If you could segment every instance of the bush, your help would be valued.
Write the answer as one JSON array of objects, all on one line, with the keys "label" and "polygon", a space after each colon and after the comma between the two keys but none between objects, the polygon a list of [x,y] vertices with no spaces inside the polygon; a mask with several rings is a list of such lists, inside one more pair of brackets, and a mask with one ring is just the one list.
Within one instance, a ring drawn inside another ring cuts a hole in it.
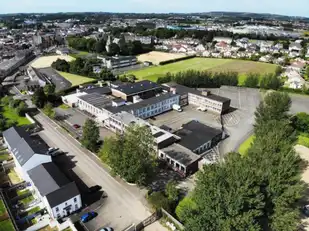
[{"label": "bush", "polygon": [[154,210],[158,210],[162,208],[166,210],[166,211],[170,213],[172,212],[171,209],[170,203],[168,199],[164,194],[163,192],[153,192],[152,194],[148,196],[148,200]]}]

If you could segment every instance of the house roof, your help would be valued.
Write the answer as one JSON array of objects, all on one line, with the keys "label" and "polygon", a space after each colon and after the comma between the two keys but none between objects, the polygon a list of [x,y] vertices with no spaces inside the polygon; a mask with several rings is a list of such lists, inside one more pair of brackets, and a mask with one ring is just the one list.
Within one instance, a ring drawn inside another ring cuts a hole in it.
[{"label": "house roof", "polygon": [[161,150],[164,152],[164,153],[174,160],[178,162],[186,167],[192,163],[200,159],[201,157],[185,147],[179,144],[174,143],[174,144],[171,145]]},{"label": "house roof", "polygon": [[79,192],[76,186],[75,182],[70,182],[66,177],[53,162],[48,162],[50,163],[45,163],[38,166],[28,171],[28,174],[34,184],[43,198],[45,195],[51,207],[56,206],[79,194]]},{"label": "house roof", "polygon": [[24,128],[14,126],[10,128],[3,132],[3,136],[10,147],[14,156],[15,156],[20,165],[22,166],[35,154],[39,154],[44,155],[48,152],[48,147],[46,143],[39,139],[35,139],[35,138],[30,136],[30,134],[26,132]]},{"label": "house roof", "polygon": [[204,144],[211,140],[222,133],[222,131],[218,129],[210,127],[201,123],[197,121],[191,121],[183,125],[181,129],[175,132],[177,136],[181,137],[179,144],[187,148],[192,151],[193,151]]}]

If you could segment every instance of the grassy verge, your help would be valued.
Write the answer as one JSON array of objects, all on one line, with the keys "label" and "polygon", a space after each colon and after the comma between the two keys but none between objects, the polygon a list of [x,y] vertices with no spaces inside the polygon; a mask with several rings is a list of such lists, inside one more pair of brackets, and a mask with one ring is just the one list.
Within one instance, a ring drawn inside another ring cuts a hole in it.
[{"label": "grassy verge", "polygon": [[14,227],[10,219],[6,219],[8,220],[1,221],[0,224],[0,231],[15,231]]},{"label": "grassy verge", "polygon": [[91,78],[82,76],[73,74],[70,73],[57,71],[59,74],[70,82],[71,82],[72,86],[72,87],[87,83],[91,82],[95,79]]},{"label": "grassy verge", "polygon": [[66,110],[70,108],[71,107],[65,104],[61,104],[61,105],[57,107],[60,108],[64,110]]},{"label": "grassy verge", "polygon": [[300,135],[298,138],[298,144],[302,145],[309,148],[309,137],[304,135]]},{"label": "grassy verge", "polygon": [[76,58],[80,57],[81,58],[90,54],[89,52],[83,51],[79,51],[79,52],[75,54],[73,53],[69,54],[70,56],[76,59]]},{"label": "grassy verge", "polygon": [[13,183],[11,184],[17,184],[21,182],[22,182],[22,181],[15,171],[16,170],[11,169],[9,173],[8,172],[8,177],[9,177],[11,182]]},{"label": "grassy verge", "polygon": [[17,195],[20,196],[24,195],[30,192],[31,191],[27,189],[25,190],[17,190]]},{"label": "grassy verge", "polygon": [[6,208],[4,204],[3,200],[0,200],[0,216],[2,216],[5,212],[6,214]]},{"label": "grassy verge", "polygon": [[13,158],[8,154],[0,154],[0,162],[7,160],[9,160]]},{"label": "grassy verge", "polygon": [[238,151],[242,156],[246,154],[248,150],[251,146],[253,141],[254,141],[255,136],[253,135],[250,136],[250,137],[241,144]]},{"label": "grassy verge", "polygon": [[16,122],[18,126],[24,125],[28,125],[32,123],[25,117],[22,117],[17,114],[16,111],[8,106],[2,106],[2,114],[8,121],[9,122],[13,123]]}]

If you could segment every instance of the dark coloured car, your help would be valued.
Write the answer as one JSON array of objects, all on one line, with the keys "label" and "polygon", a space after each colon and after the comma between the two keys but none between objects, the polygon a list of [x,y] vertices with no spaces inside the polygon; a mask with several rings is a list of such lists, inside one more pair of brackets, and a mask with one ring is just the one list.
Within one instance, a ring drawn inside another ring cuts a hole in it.
[{"label": "dark coloured car", "polygon": [[103,188],[101,186],[97,185],[93,186],[89,188],[89,193],[94,193],[99,191]]},{"label": "dark coloured car", "polygon": [[73,127],[76,129],[80,128],[81,126],[77,124],[73,124]]},{"label": "dark coloured car", "polygon": [[309,217],[309,205],[305,205],[302,209],[302,211],[304,214],[305,215],[308,217]]},{"label": "dark coloured car", "polygon": [[91,220],[98,215],[94,212],[92,211],[87,213],[83,215],[82,215],[80,220],[84,223],[85,223]]}]

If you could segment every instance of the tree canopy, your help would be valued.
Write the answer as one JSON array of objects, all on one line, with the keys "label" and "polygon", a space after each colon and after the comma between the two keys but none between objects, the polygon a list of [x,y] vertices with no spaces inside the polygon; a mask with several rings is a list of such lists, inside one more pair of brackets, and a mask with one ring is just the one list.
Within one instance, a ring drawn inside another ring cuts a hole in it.
[{"label": "tree canopy", "polygon": [[114,172],[122,177],[127,181],[132,183],[145,184],[153,174],[155,163],[154,139],[149,128],[144,126],[139,126],[129,126],[123,135],[118,134],[116,138],[112,137],[105,140],[103,147],[100,151],[100,156],[103,160],[107,160]]},{"label": "tree canopy", "polygon": [[82,145],[86,148],[93,152],[96,152],[98,148],[98,143],[100,136],[99,128],[96,123],[96,122],[90,119],[87,119],[83,127],[83,133],[81,141]]},{"label": "tree canopy", "polygon": [[185,224],[186,230],[193,231],[207,230],[212,231],[241,231],[245,230],[256,231],[266,231],[270,230],[291,231],[298,230],[299,220],[299,209],[296,202],[301,198],[304,189],[301,180],[301,158],[294,152],[295,133],[290,124],[288,111],[291,103],[289,96],[278,92],[268,94],[257,109],[255,128],[255,139],[246,156],[242,156],[238,153],[229,153],[224,162],[217,164],[204,166],[203,171],[198,174],[196,186],[190,199],[189,212],[185,212],[181,209],[176,209],[176,213]]},{"label": "tree canopy", "polygon": [[35,104],[38,108],[43,108],[47,101],[47,98],[44,92],[43,88],[38,88],[34,93],[32,97],[32,101],[34,105]]}]

